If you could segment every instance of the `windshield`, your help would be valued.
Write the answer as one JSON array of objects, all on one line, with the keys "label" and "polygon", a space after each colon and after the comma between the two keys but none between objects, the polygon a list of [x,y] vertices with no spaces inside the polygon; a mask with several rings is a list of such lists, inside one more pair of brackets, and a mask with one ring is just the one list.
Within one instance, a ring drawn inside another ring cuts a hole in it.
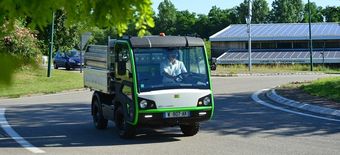
[{"label": "windshield", "polygon": [[135,59],[137,76],[138,86],[140,92],[155,90],[166,89],[195,88],[196,89],[209,89],[209,86],[206,60],[204,51],[202,47],[192,47],[188,48],[142,48],[134,49],[134,55]]},{"label": "windshield", "polygon": [[79,57],[79,52],[74,50],[71,51],[67,53],[68,57]]}]

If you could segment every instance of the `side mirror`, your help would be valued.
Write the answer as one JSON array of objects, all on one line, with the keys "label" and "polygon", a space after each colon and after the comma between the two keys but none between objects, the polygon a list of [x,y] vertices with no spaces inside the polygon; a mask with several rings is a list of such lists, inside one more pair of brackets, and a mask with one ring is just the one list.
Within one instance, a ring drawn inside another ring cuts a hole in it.
[{"label": "side mirror", "polygon": [[122,57],[122,61],[127,62],[129,57],[128,56],[127,54],[123,54]]}]

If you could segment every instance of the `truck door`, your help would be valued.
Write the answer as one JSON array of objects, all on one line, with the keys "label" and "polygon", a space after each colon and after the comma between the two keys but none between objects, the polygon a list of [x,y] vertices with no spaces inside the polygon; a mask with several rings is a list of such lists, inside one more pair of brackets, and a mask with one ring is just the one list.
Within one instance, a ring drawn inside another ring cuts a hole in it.
[{"label": "truck door", "polygon": [[131,57],[130,52],[131,50],[127,42],[123,41],[122,42],[118,41],[117,41],[114,47],[115,54],[116,60],[115,69],[116,67],[115,76],[116,86],[115,86],[117,94],[116,102],[118,102],[123,106],[124,114],[125,118],[131,122],[133,122],[135,114],[135,110],[133,86],[133,75],[131,65]]}]

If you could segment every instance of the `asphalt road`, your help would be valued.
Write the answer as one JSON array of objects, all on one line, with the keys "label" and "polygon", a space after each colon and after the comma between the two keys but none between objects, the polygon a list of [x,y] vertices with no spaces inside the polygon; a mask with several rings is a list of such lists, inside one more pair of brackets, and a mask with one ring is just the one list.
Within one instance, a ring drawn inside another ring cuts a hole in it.
[{"label": "asphalt road", "polygon": [[[274,76],[213,78],[215,98],[215,115],[212,120],[202,123],[200,132],[196,136],[190,137],[183,137],[179,128],[151,129],[145,129],[139,130],[139,134],[134,140],[122,140],[118,136],[112,122],[108,129],[100,131],[95,129],[92,124],[92,119],[90,115],[90,101],[92,93],[88,91],[75,92],[51,95],[28,97],[18,99],[0,100],[0,108],[6,108],[6,119],[14,130],[27,141],[34,146],[42,150],[47,154],[136,154],[140,155],[147,154],[205,154],[253,154],[257,155],[270,154],[304,154],[308,155],[317,154],[340,154],[340,123],[283,112],[260,105],[251,99],[251,95],[258,90],[275,86],[292,81],[301,81],[315,79],[323,75],[302,75],[298,76]],[[4,130],[0,128],[0,155],[21,154],[33,154],[29,150],[25,149],[6,134]]]}]

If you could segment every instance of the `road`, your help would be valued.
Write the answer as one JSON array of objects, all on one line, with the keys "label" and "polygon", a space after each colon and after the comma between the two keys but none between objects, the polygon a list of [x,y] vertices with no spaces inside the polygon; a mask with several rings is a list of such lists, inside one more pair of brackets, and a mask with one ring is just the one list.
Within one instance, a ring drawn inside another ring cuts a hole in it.
[{"label": "road", "polygon": [[[207,122],[202,123],[200,132],[196,136],[190,137],[182,137],[179,128],[151,129],[145,129],[139,130],[139,134],[134,140],[121,140],[117,134],[112,122],[108,129],[100,131],[95,129],[92,124],[92,119],[90,115],[90,106],[91,92],[87,91],[74,92],[59,94],[29,97],[5,100],[0,100],[0,108],[6,108],[6,119],[14,130],[29,143],[47,154],[136,154],[140,155],[149,154],[203,154],[230,154],[234,155],[241,154],[267,155],[280,154],[304,154],[308,155],[317,154],[340,154],[340,123],[280,111],[260,105],[251,99],[251,95],[258,90],[272,87],[292,81],[301,81],[315,79],[324,75],[294,75],[290,76],[255,76],[214,78],[213,83],[216,105],[214,118]],[[4,130],[0,128],[0,154],[6,155],[17,154],[33,154],[32,152],[24,148],[6,134]]]}]

